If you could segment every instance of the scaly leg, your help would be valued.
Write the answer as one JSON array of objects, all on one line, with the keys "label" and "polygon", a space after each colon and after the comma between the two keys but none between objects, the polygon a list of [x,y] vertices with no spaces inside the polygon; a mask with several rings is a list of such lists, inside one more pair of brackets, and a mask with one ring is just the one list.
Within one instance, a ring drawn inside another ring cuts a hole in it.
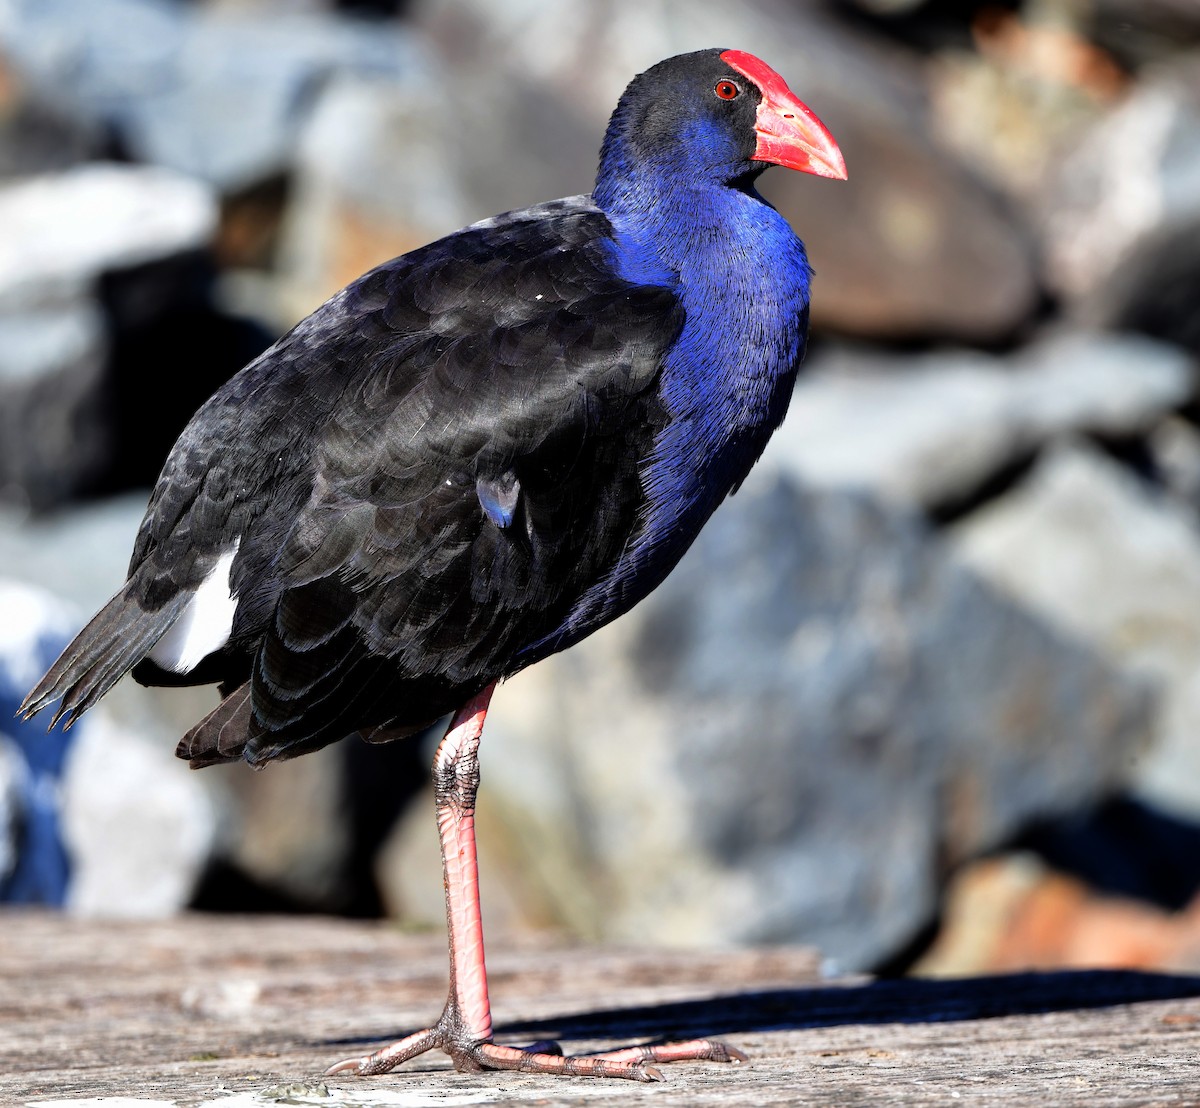
[{"label": "scaly leg", "polygon": [[450,958],[450,988],[445,1008],[436,1024],[363,1057],[345,1060],[328,1069],[327,1075],[350,1073],[369,1075],[383,1073],[428,1050],[438,1047],[450,1056],[456,1069],[463,1072],[502,1069],[580,1076],[612,1077],[643,1081],[661,1080],[660,1072],[647,1063],[695,1059],[731,1062],[746,1060],[743,1054],[718,1042],[704,1040],[630,1048],[594,1055],[563,1057],[552,1043],[538,1043],[528,1050],[494,1044],[484,956],[474,824],[475,801],[479,783],[478,747],[490,699],[495,685],[487,687],[455,715],[435,757],[433,771],[437,817],[441,838]]}]

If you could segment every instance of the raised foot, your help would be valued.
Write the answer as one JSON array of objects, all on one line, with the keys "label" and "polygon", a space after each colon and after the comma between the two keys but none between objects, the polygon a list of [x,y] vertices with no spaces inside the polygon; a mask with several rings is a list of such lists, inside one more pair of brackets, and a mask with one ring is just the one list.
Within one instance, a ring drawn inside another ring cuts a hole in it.
[{"label": "raised foot", "polygon": [[351,1073],[366,1076],[388,1072],[398,1065],[431,1049],[439,1048],[450,1056],[457,1070],[467,1072],[496,1069],[587,1077],[607,1077],[647,1082],[664,1080],[654,1063],[693,1060],[740,1063],[748,1060],[743,1053],[718,1041],[704,1039],[629,1048],[587,1055],[565,1057],[555,1043],[540,1042],[527,1049],[503,1046],[490,1041],[468,1044],[448,1039],[438,1026],[409,1036],[366,1056],[341,1061],[325,1071],[327,1076]]}]

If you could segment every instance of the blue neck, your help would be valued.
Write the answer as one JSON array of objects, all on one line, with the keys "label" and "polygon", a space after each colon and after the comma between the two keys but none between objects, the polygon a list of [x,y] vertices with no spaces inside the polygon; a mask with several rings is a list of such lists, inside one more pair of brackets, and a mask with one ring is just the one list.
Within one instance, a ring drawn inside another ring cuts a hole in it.
[{"label": "blue neck", "polygon": [[684,331],[664,362],[661,395],[671,418],[647,471],[652,503],[666,512],[700,513],[698,527],[726,494],[742,480],[784,414],[807,336],[810,271],[803,246],[786,221],[751,188],[672,181],[650,190],[635,176],[625,176],[619,189],[599,182],[593,198],[606,212],[614,228],[614,265],[626,280],[667,285],[678,293],[687,316]]}]

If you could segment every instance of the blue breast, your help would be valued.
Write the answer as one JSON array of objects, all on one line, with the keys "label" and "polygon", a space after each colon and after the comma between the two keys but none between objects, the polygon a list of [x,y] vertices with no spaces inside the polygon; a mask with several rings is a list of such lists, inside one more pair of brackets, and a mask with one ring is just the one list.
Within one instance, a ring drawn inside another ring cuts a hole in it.
[{"label": "blue breast", "polygon": [[638,528],[610,573],[585,593],[554,638],[565,645],[623,612],[654,589],[679,560],[716,507],[743,480],[785,414],[807,339],[810,271],[803,245],[783,218],[755,193],[714,187],[672,203],[652,205],[629,214],[609,212],[614,227],[613,266],[630,282],[668,285],[680,296],[687,315],[684,329],[663,363],[659,390],[669,417],[641,471],[647,501]]}]

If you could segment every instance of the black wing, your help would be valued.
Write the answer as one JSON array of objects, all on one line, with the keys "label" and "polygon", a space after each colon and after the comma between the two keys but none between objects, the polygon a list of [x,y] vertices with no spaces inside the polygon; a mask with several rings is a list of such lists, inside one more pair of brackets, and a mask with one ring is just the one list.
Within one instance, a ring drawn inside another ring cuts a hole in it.
[{"label": "black wing", "polygon": [[453,240],[460,251],[445,271],[452,292],[407,283],[387,289],[386,303],[431,310],[435,326],[386,364],[404,371],[368,373],[333,412],[316,456],[313,493],[284,545],[276,576],[285,583],[254,661],[247,756],[255,761],[301,753],[355,730],[400,733],[425,725],[516,666],[518,651],[557,628],[579,596],[611,566],[634,528],[644,498],[639,472],[663,419],[655,385],[663,353],[683,324],[675,297],[662,287],[631,287],[612,276],[594,238],[574,250],[521,235],[505,245],[532,256],[513,258],[477,250],[477,239]]},{"label": "black wing", "polygon": [[662,356],[682,328],[682,310],[667,288],[629,285],[613,273],[606,217],[586,201],[566,201],[483,223],[379,268],[357,281],[244,371],[203,408],[173,451],[139,536],[129,590],[150,611],[195,585],[235,540],[241,542],[231,577],[239,602],[222,676],[228,684],[247,671],[251,685],[186,737],[180,752],[202,763],[242,753],[253,761],[301,753],[356,731],[388,735],[414,730],[513,668],[520,648],[554,631],[578,596],[614,562],[642,507],[640,467],[663,420],[655,385]]}]

